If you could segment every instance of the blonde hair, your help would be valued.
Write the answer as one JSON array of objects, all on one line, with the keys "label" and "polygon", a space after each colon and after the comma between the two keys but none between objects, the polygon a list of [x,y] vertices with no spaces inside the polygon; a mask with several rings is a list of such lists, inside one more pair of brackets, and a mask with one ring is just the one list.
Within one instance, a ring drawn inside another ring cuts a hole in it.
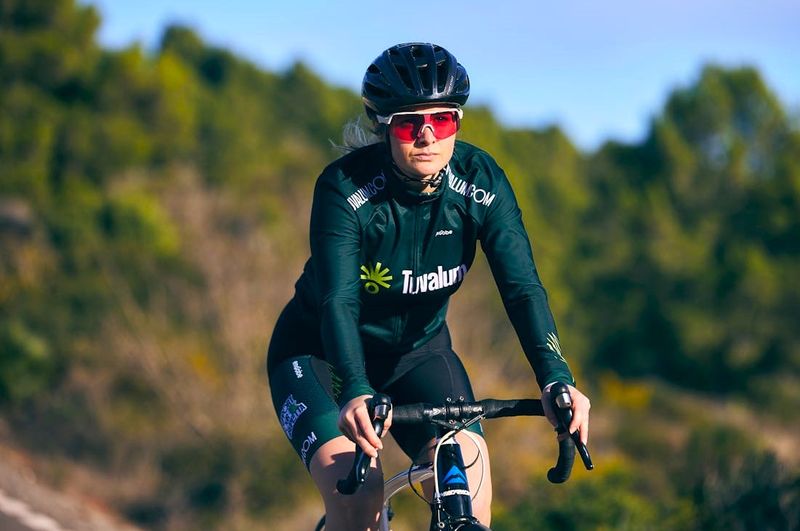
[{"label": "blonde hair", "polygon": [[342,144],[338,144],[331,140],[332,146],[343,154],[349,153],[363,147],[382,142],[385,134],[385,126],[372,122],[368,125],[363,124],[363,117],[359,116],[358,118],[349,121],[343,126],[342,135]]}]

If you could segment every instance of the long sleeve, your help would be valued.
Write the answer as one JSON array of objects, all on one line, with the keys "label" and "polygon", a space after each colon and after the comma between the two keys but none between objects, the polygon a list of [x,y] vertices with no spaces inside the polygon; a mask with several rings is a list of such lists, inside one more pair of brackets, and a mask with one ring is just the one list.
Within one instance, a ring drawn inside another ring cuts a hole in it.
[{"label": "long sleeve", "polygon": [[363,347],[358,328],[360,311],[359,282],[360,235],[358,218],[340,190],[333,175],[323,175],[316,184],[312,208],[310,234],[310,246],[315,265],[315,288],[318,299],[322,338],[326,356],[342,383],[341,391],[336,398],[340,406],[356,396],[375,393],[368,383],[365,370]]},{"label": "long sleeve", "polygon": [[514,193],[506,177],[498,167],[494,165],[493,172],[498,176],[495,200],[486,214],[479,236],[508,315],[517,334],[526,356],[535,372],[537,382],[542,389],[550,383],[558,381],[574,385],[574,379],[561,351],[555,323],[548,303],[547,296],[536,269],[529,240]]}]

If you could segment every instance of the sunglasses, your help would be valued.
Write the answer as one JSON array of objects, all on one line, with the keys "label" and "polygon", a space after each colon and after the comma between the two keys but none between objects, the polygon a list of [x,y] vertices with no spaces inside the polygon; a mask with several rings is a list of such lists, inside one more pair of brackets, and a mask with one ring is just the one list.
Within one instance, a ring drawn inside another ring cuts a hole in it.
[{"label": "sunglasses", "polygon": [[425,127],[430,127],[435,137],[440,140],[451,136],[457,132],[460,126],[460,121],[463,116],[463,110],[459,108],[454,110],[440,111],[398,112],[385,116],[377,116],[377,121],[382,124],[387,124],[391,134],[401,142],[415,142],[421,134]]}]

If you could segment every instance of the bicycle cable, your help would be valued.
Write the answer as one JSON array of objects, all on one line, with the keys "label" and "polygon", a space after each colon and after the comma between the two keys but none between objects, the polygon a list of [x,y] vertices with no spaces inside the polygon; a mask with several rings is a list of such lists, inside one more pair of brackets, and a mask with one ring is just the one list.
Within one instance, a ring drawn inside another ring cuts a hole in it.
[{"label": "bicycle cable", "polygon": [[[481,446],[477,439],[478,435],[463,430],[480,420],[484,415],[480,415],[462,424],[455,429],[445,434],[438,442],[434,450],[434,460],[430,465],[434,471],[434,496],[438,491],[438,483],[436,473],[436,464],[440,445],[446,440],[456,436],[459,432],[464,431],[477,450],[476,456],[469,465],[465,465],[465,469],[471,468],[480,461],[481,465],[481,473],[477,488],[475,488],[475,495],[471,497],[472,501],[476,498],[483,484],[485,477],[485,456]],[[416,496],[430,505],[434,503],[429,501],[420,493],[412,482],[411,477],[414,467],[408,467],[407,478],[407,483]],[[421,466],[428,466],[426,464]]]},{"label": "bicycle cable", "polygon": [[409,486],[414,494],[429,505],[433,505],[420,493],[419,492],[413,483],[411,477],[414,468],[413,466],[408,468],[407,475],[407,481]]},{"label": "bicycle cable", "polygon": [[[434,499],[440,492],[436,469],[439,451],[443,443],[452,438],[458,433],[464,430],[466,426],[475,422],[470,422],[463,425],[458,428],[447,433],[438,441],[434,454],[433,466],[434,472]],[[485,466],[483,466],[485,457],[478,441],[476,434],[465,431],[464,433],[468,436],[470,440],[476,447],[478,454],[470,467],[474,465],[479,459],[481,462],[481,475],[479,479],[478,485],[475,489],[475,495],[470,497],[473,501],[481,489],[485,476]]]},{"label": "bicycle cable", "polygon": [[468,469],[475,465],[479,460],[481,464],[481,474],[479,480],[478,485],[475,489],[475,495],[470,499],[474,500],[477,496],[483,484],[485,476],[485,457],[481,446],[477,439],[479,435],[466,431],[465,433],[470,439],[476,447],[477,453],[476,457],[470,465],[464,467]]}]

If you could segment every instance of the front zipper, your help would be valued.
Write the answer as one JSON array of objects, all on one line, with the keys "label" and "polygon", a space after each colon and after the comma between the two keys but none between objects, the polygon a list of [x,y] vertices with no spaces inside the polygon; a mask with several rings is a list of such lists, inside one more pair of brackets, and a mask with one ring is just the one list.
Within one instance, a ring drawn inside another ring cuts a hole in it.
[{"label": "front zipper", "polygon": [[419,210],[422,205],[414,205],[414,225],[413,244],[412,251],[413,249],[412,262],[412,276],[417,274],[419,268],[419,264],[421,260],[421,252],[418,245],[419,225]]},{"label": "front zipper", "polygon": [[[419,270],[419,265],[421,261],[421,251],[418,244],[419,226],[420,214],[419,210],[422,205],[413,205],[414,217],[414,229],[412,237],[411,266],[412,276]],[[395,344],[399,344],[408,319],[408,311],[404,312],[395,319]]]}]

